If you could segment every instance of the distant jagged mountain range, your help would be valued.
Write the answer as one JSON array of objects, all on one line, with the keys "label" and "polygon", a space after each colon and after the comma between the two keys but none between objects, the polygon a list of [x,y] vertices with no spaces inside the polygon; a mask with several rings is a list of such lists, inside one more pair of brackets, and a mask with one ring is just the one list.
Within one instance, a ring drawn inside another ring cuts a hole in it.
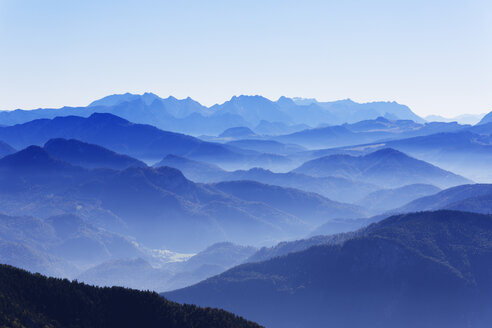
[{"label": "distant jagged mountain range", "polygon": [[190,98],[178,99],[171,97],[163,99],[152,93],[137,95],[128,93],[119,95],[111,95],[95,101],[86,107],[65,107],[58,109],[48,109],[0,111],[0,125],[11,125],[28,122],[37,119],[71,115],[87,117],[94,113],[110,113],[136,123],[151,124],[165,130],[195,135],[206,134],[216,135],[229,128],[239,126],[243,126],[253,129],[257,128],[261,134],[281,134],[290,133],[293,126],[297,126],[298,130],[308,127],[316,127],[321,124],[333,124],[351,123],[383,116],[389,119],[403,119],[424,122],[424,120],[415,114],[406,106],[393,102],[376,102],[359,104],[349,99],[331,102],[319,102],[312,100],[308,102],[296,101],[290,98],[282,97],[275,102],[261,96],[235,96],[222,104],[215,105],[208,108]]}]

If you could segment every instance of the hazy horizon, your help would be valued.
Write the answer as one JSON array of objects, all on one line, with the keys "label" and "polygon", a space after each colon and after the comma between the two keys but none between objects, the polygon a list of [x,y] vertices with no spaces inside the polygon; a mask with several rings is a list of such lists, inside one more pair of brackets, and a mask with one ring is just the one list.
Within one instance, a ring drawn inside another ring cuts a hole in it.
[{"label": "hazy horizon", "polygon": [[[154,94],[163,99],[170,97],[173,97],[179,100],[190,98],[209,108],[215,105],[221,105],[235,97],[244,96],[261,96],[275,102],[281,97],[285,97],[293,99],[303,99],[308,100],[312,99],[318,102],[331,102],[349,100],[359,103],[386,102],[395,102],[403,105],[407,105],[394,100],[382,100],[362,101],[358,101],[352,98],[338,99],[324,100],[311,97],[289,96],[282,95],[276,98],[272,98],[266,97],[260,94],[239,94],[233,95],[222,101],[209,104],[205,104],[199,100],[189,96],[185,97],[176,97],[173,95],[162,96],[154,92],[148,91],[140,93],[126,92],[113,94],[109,94],[100,98],[90,100],[87,103],[74,105],[68,104],[57,107],[44,107],[24,108],[2,109],[0,111],[28,110],[33,110],[45,108],[81,107],[89,106],[92,102],[103,98],[107,96],[128,94],[141,95],[148,93]],[[411,108],[410,109],[424,119],[430,117],[432,118],[437,117],[444,119],[453,119],[463,117],[468,115],[477,117],[486,115],[488,112],[478,113],[469,113],[467,112],[451,116],[447,116],[439,114],[428,114],[420,115]]]},{"label": "hazy horizon", "polygon": [[16,1],[2,0],[0,4],[0,41],[5,50],[0,53],[0,109],[5,110],[87,105],[92,101],[110,94],[153,92],[163,97],[192,98],[207,106],[228,100],[232,95],[259,94],[271,99],[299,96],[327,101],[350,98],[357,102],[394,101],[408,106],[420,116],[437,115],[452,117],[462,114],[478,114],[492,111],[492,95],[489,91],[492,84],[492,30],[490,26],[492,7],[489,2],[477,0],[464,3],[447,1],[396,3],[388,1],[358,2],[309,1],[299,5],[292,1],[207,2],[187,1],[178,3],[143,1],[87,1],[82,3],[51,1]]}]

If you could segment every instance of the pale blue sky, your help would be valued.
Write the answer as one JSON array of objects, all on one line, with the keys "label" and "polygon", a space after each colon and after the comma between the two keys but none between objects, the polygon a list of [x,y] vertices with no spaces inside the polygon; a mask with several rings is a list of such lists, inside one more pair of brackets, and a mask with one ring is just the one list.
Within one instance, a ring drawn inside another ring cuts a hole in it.
[{"label": "pale blue sky", "polygon": [[409,105],[418,115],[437,114],[452,116],[464,113],[478,113],[492,111],[492,1],[394,1],[255,1],[144,1],[0,0],[0,109],[55,107],[66,105],[85,105],[97,98],[114,93],[150,91],[164,97],[171,95],[181,98],[189,96],[207,105],[225,101],[233,95],[246,94],[260,94],[275,100],[281,95],[311,97],[326,101],[347,98],[358,101],[393,100]]}]

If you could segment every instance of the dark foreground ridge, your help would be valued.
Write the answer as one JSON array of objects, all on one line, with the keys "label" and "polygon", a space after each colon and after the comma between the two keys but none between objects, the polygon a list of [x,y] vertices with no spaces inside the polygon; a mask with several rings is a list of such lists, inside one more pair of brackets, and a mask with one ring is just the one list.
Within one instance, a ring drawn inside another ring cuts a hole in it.
[{"label": "dark foreground ridge", "polygon": [[244,264],[190,287],[164,294],[168,298],[176,301],[223,308],[251,319],[270,328],[325,327],[337,327],[356,328],[360,327],[399,328],[427,327],[434,328],[490,327],[492,313],[492,216],[479,214],[453,211],[436,211],[415,213],[393,216],[366,228],[349,239],[337,244],[317,246],[262,262]]},{"label": "dark foreground ridge", "polygon": [[156,293],[133,290],[119,287],[105,288],[99,288],[76,282],[71,282],[66,279],[47,278],[39,274],[34,274],[6,265],[0,265],[0,327],[141,327],[154,327],[179,328],[183,327],[204,328],[212,327],[251,328],[260,326],[222,310],[207,308],[201,308],[191,305],[181,305],[165,300]]}]

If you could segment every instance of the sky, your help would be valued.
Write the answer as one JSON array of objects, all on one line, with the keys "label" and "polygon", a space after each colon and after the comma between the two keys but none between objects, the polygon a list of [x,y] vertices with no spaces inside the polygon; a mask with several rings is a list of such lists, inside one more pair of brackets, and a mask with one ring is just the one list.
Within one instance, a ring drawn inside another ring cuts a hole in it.
[{"label": "sky", "polygon": [[259,94],[274,100],[281,96],[315,98],[326,101],[350,98],[356,101],[396,101],[407,105],[420,116],[435,114],[450,117],[462,114],[481,113],[492,111],[492,0],[445,1],[420,0],[404,1],[357,1],[223,0],[194,1],[66,0],[0,0],[0,109],[82,106],[109,94],[130,92],[135,93],[152,92],[164,97],[172,95],[178,98],[191,97],[205,105],[221,103],[239,94]]}]

